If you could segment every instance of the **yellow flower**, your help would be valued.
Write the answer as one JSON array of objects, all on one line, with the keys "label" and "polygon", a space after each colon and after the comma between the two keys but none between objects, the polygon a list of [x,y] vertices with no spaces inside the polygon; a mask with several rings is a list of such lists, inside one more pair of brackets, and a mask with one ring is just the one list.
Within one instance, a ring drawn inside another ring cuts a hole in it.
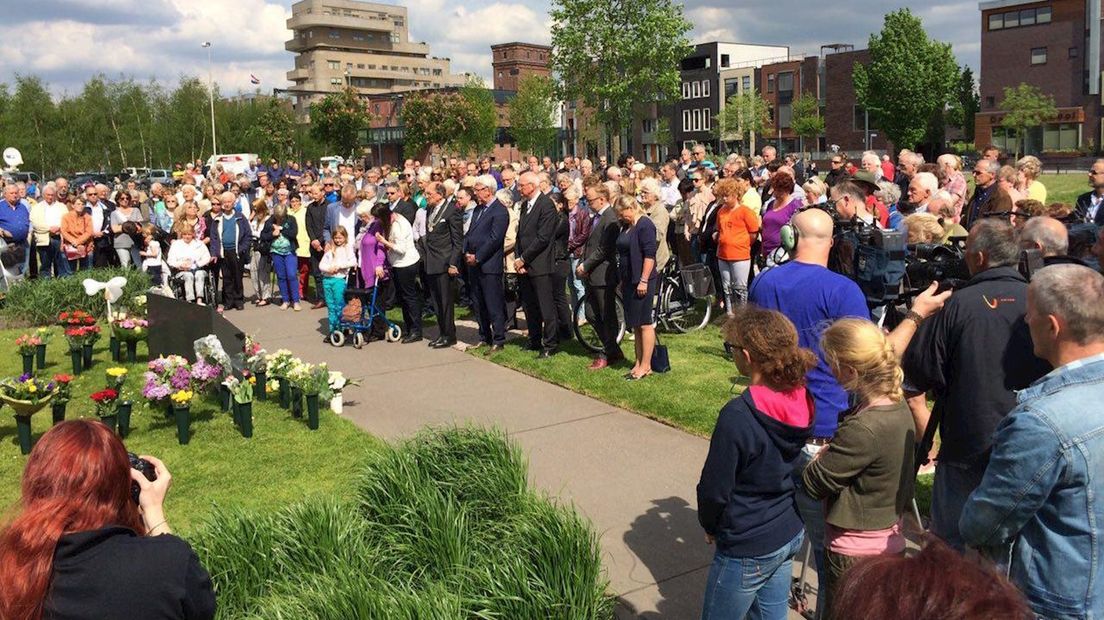
[{"label": "yellow flower", "polygon": [[28,391],[31,393],[35,393],[37,390],[37,386],[35,386],[32,381],[27,387]]},{"label": "yellow flower", "polygon": [[249,382],[251,385],[255,385],[256,383],[256,377],[254,376],[250,376],[249,378]]}]

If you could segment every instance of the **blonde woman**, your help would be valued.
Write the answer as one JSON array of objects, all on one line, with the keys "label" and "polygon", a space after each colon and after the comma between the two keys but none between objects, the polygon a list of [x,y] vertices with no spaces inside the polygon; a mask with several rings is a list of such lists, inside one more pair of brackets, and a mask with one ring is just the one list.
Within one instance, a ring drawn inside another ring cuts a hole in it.
[{"label": "blonde woman", "polygon": [[812,177],[805,182],[802,186],[805,196],[805,205],[810,206],[827,202],[828,187],[824,181],[818,177]]},{"label": "blonde woman", "polygon": [[851,318],[836,321],[822,334],[820,343],[824,356],[836,379],[857,401],[855,409],[842,419],[832,441],[803,471],[802,478],[807,492],[815,499],[827,500],[825,539],[825,574],[819,576],[825,583],[825,610],[831,614],[831,599],[837,584],[848,568],[864,557],[904,554],[905,542],[901,529],[901,519],[912,496],[915,424],[902,392],[903,374],[896,353],[878,326],[868,320]]},{"label": "blonde woman", "polygon": [[271,247],[271,241],[262,241],[261,235],[270,217],[268,205],[263,198],[259,198],[251,203],[251,211],[249,221],[254,242],[254,251],[250,255],[250,279],[255,290],[255,296],[254,305],[261,307],[269,305],[269,300],[273,295]]},{"label": "blonde woman", "polygon": [[670,249],[667,242],[667,235],[671,220],[670,215],[661,199],[661,192],[659,182],[654,178],[649,177],[641,180],[637,183],[637,195],[647,215],[656,227],[657,237],[656,270],[661,274],[670,258]]},{"label": "blonde woman", "polygon": [[905,218],[904,223],[907,230],[907,244],[936,244],[941,243],[945,233],[944,229],[936,215],[929,213],[914,213]]},{"label": "blonde woman", "polygon": [[1037,179],[1042,171],[1042,166],[1040,161],[1037,157],[1028,155],[1021,158],[1017,161],[1016,166],[1018,173],[1018,181],[1017,186],[1021,191],[1025,193],[1026,197],[1040,202],[1046,205],[1047,199],[1047,188]]},{"label": "blonde woman", "polygon": [[626,327],[634,330],[635,363],[631,371],[625,375],[626,380],[635,381],[652,374],[651,358],[655,343],[653,310],[658,280],[656,266],[657,238],[655,226],[632,196],[621,196],[613,205],[617,216],[622,225],[622,230],[616,241],[620,282]]}]

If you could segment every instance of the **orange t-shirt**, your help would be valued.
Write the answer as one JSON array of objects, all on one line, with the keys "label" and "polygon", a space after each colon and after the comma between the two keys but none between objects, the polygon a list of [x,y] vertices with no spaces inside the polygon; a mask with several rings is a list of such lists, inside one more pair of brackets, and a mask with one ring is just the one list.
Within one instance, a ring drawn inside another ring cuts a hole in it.
[{"label": "orange t-shirt", "polygon": [[760,226],[758,218],[752,210],[742,205],[732,208],[723,206],[717,213],[717,228],[718,232],[717,253],[717,258],[728,261],[737,261],[750,260],[751,243]]}]

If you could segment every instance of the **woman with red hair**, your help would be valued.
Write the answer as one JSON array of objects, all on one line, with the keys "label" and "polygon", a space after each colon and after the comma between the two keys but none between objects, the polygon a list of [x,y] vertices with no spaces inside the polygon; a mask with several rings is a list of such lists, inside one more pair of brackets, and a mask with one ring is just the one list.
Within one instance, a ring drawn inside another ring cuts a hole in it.
[{"label": "woman with red hair", "polygon": [[[0,533],[0,619],[25,620],[72,618],[213,618],[215,611],[215,599],[210,578],[188,543],[172,535],[162,508],[172,476],[159,459],[143,456],[155,468],[156,480],[152,482],[132,467],[125,446],[106,426],[99,421],[75,420],[60,423],[44,434],[28,458],[22,481],[22,496],[13,519]],[[132,482],[139,487],[138,502],[132,501]]]}]

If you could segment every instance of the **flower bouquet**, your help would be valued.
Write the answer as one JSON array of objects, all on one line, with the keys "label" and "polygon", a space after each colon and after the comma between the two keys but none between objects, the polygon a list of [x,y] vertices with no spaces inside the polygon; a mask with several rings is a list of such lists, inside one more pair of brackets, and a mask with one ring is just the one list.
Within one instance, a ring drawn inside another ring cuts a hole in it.
[{"label": "flower bouquet", "polygon": [[320,398],[327,400],[331,398],[332,394],[329,380],[330,372],[325,362],[317,365],[308,365],[305,377],[302,381],[302,390],[305,395],[308,418],[308,429],[317,430],[319,426],[319,402]]},{"label": "flower bouquet", "polygon": [[292,368],[298,361],[287,349],[280,349],[274,353],[264,356],[268,374],[276,379],[278,384],[280,403],[282,407],[287,408],[290,406],[291,397],[290,392],[290,384],[288,380],[288,375]]},{"label": "flower bouquet", "polygon": [[93,324],[66,328],[65,333],[73,363],[73,373],[79,375],[82,369],[90,368],[92,364],[92,355],[93,345],[100,339],[100,327]]},{"label": "flower bouquet", "polygon": [[29,454],[31,450],[31,437],[30,416],[46,405],[56,393],[56,385],[52,382],[46,382],[36,378],[29,374],[25,374],[17,378],[9,378],[0,382],[0,401],[11,406],[15,413],[17,428],[21,450],[24,455]]},{"label": "flower bouquet", "polygon": [[257,378],[247,371],[242,378],[232,376],[228,377],[223,384],[229,392],[232,399],[232,409],[235,422],[239,427],[243,437],[250,438],[252,434],[252,404]]},{"label": "flower bouquet", "polygon": [[158,357],[147,364],[148,371],[144,374],[145,384],[141,393],[152,406],[167,406],[167,415],[172,415],[171,396],[175,391],[189,389],[191,385],[191,375],[190,366],[187,360],[181,356],[175,355]]},{"label": "flower bouquet", "polygon": [[266,356],[266,352],[255,339],[247,335],[244,353],[244,366],[255,378],[255,380],[260,387],[257,396],[259,400],[267,400],[267,385],[268,369]]},{"label": "flower bouquet", "polygon": [[294,363],[289,369],[287,373],[287,380],[290,385],[290,401],[292,415],[297,418],[302,417],[303,405],[303,397],[305,390],[311,382],[311,374],[313,366],[300,360],[296,359]]},{"label": "flower bouquet", "polygon": [[190,439],[190,405],[195,395],[194,391],[187,389],[182,389],[175,392],[170,396],[177,425],[178,443],[181,445],[187,445]]},{"label": "flower bouquet", "polygon": [[52,420],[54,425],[65,420],[66,407],[71,398],[71,383],[73,379],[73,375],[63,374],[57,374],[53,376],[53,381],[55,385],[55,395],[51,403]]},{"label": "flower bouquet", "polygon": [[343,410],[343,389],[350,386],[358,385],[359,382],[347,379],[340,371],[330,371],[328,380],[330,393],[332,394],[330,401],[330,407],[333,412],[340,415]]},{"label": "flower bouquet", "polygon": [[65,327],[74,327],[96,325],[96,319],[88,312],[81,310],[61,312],[58,317],[58,324]]},{"label": "flower bouquet", "polygon": [[128,370],[123,367],[113,367],[106,369],[105,374],[106,386],[114,389],[118,391],[121,391],[128,375]]},{"label": "flower bouquet", "polygon": [[90,399],[95,403],[95,412],[98,417],[114,431],[116,430],[117,422],[116,402],[120,394],[116,389],[107,388],[91,394]]},{"label": "flower bouquet", "polygon": [[132,411],[132,404],[129,400],[123,399],[123,390],[128,374],[127,369],[122,367],[112,367],[105,370],[105,378],[107,383],[107,387],[117,391],[119,400],[116,407],[116,413],[118,417],[118,423],[119,435],[125,438],[129,433],[130,415]]},{"label": "flower bouquet", "polygon": [[41,327],[36,330],[35,335],[39,338],[40,342],[36,348],[36,365],[39,370],[44,370],[46,363],[46,350],[48,342],[53,337],[53,333],[48,327]]},{"label": "flower bouquet", "polygon": [[148,323],[147,319],[129,317],[113,322],[112,325],[113,337],[122,342],[125,343],[127,351],[127,361],[133,364],[136,360],[136,351],[138,341],[145,339],[148,333]]},{"label": "flower bouquet", "polygon": [[34,366],[35,356],[38,348],[42,343],[41,338],[34,334],[24,334],[15,339],[15,344],[22,358],[23,370],[23,374],[31,374],[34,370]]}]

